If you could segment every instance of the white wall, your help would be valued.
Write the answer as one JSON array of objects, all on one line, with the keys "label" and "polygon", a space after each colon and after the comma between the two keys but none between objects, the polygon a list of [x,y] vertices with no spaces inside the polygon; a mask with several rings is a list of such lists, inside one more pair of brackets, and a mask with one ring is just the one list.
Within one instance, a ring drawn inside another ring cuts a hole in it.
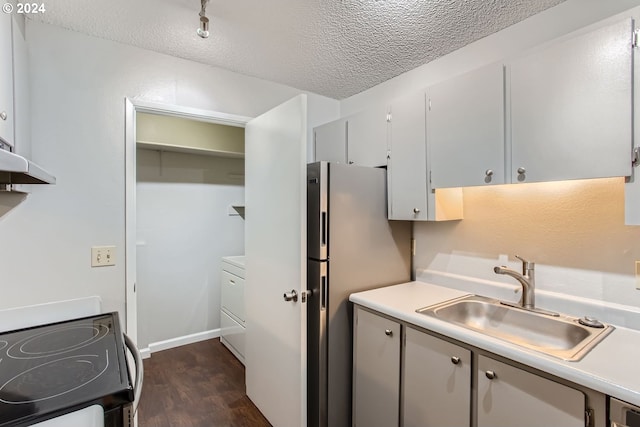
[{"label": "white wall", "polygon": [[601,179],[470,188],[463,189],[464,205],[464,219],[460,221],[416,224],[415,231],[417,246],[415,264],[418,269],[429,269],[511,284],[518,288],[517,282],[511,278],[494,274],[493,266],[506,264],[519,271],[521,265],[513,256],[517,254],[536,263],[536,288],[608,302],[640,307],[640,290],[635,290],[634,263],[640,259],[640,226],[624,226],[624,178]]},{"label": "white wall", "polygon": [[[517,269],[515,260],[506,256],[518,254],[537,262],[537,286],[542,289],[640,307],[640,291],[635,289],[634,262],[640,259],[640,226],[625,226],[625,190],[627,203],[640,203],[640,180],[625,186],[623,179],[579,181],[572,182],[464,189],[464,220],[442,223],[416,223],[415,234],[417,240],[416,269],[430,269],[513,284],[513,279],[495,276],[492,270],[493,265],[508,263]],[[341,115],[345,116],[364,108],[419,90],[444,79],[502,59],[515,56],[527,49],[604,19],[640,18],[640,8],[630,9],[640,4],[640,0],[623,0],[611,2],[596,0],[568,0],[533,17],[341,102]]]},{"label": "white wall", "polygon": [[178,153],[137,150],[137,289],[138,347],[147,348],[148,344],[220,328],[220,278],[221,256],[244,255],[244,218],[227,214],[230,205],[244,204],[244,180],[235,177],[244,173],[244,160]]},{"label": "white wall", "polygon": [[[0,258],[1,308],[94,295],[102,296],[104,310],[119,310],[124,324],[125,290],[124,246],[125,238],[125,190],[124,97],[246,116],[255,116],[301,92],[297,89],[116,43],[86,36],[57,27],[27,21],[27,38],[30,54],[32,146],[33,159],[57,175],[58,183],[54,186],[33,186],[33,192],[24,200],[14,196],[0,194],[0,240],[3,252]],[[309,94],[309,128],[336,118],[340,109],[337,101]],[[115,267],[90,268],[90,247],[94,245],[117,245],[117,262]]]}]

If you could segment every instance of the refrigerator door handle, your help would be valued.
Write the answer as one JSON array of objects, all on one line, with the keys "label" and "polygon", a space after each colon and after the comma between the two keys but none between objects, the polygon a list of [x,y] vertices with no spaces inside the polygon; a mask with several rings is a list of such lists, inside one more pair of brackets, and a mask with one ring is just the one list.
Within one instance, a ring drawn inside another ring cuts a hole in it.
[{"label": "refrigerator door handle", "polygon": [[321,305],[320,309],[322,310],[326,310],[327,302],[327,294],[326,289],[327,281],[327,277],[328,276],[325,275],[321,276],[320,285],[320,297]]},{"label": "refrigerator door handle", "polygon": [[327,212],[322,210],[321,215],[321,246],[322,248],[326,248],[327,244]]}]

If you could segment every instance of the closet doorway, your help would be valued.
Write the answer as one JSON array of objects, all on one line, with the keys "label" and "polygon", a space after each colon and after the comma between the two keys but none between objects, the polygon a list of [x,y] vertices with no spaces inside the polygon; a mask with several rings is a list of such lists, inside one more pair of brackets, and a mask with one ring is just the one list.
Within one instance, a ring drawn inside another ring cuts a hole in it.
[{"label": "closet doorway", "polygon": [[[134,110],[135,130],[135,170],[133,187],[135,222],[135,314],[137,318],[137,344],[146,358],[154,352],[220,336],[220,263],[223,256],[244,255],[244,127],[237,124],[217,123],[215,119],[139,108]],[[130,310],[128,298],[127,321],[128,327],[132,326],[129,320]]]}]

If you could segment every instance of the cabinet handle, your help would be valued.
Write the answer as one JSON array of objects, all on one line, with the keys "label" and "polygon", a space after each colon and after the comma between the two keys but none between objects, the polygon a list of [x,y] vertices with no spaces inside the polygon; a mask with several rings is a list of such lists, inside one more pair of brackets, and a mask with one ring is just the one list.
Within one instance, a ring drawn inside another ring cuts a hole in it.
[{"label": "cabinet handle", "polygon": [[389,329],[386,329],[385,331],[385,335],[390,336],[394,335],[393,334],[393,331]]},{"label": "cabinet handle", "polygon": [[455,356],[453,356],[451,357],[451,361],[454,365],[458,365],[460,362],[460,358]]},{"label": "cabinet handle", "polygon": [[497,374],[493,371],[486,371],[485,373],[486,377],[490,380],[497,378]]},{"label": "cabinet handle", "polygon": [[490,169],[487,169],[485,173],[485,174],[487,177],[491,177],[494,173],[494,171]]},{"label": "cabinet handle", "polygon": [[413,210],[414,214],[416,214],[420,213],[420,209],[418,208],[414,208]]},{"label": "cabinet handle", "polygon": [[526,173],[526,169],[524,167],[520,167],[517,169],[517,173],[521,175],[522,175]]},{"label": "cabinet handle", "polygon": [[0,111],[0,119],[4,120],[3,121],[7,119],[8,116],[7,115],[6,111],[2,111],[1,113]]}]

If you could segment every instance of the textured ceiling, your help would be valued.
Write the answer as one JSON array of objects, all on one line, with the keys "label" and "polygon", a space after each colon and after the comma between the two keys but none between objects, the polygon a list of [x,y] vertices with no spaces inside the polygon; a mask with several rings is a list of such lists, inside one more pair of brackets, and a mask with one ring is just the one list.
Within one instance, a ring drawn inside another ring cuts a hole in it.
[{"label": "textured ceiling", "polygon": [[232,0],[228,1],[210,0],[206,11],[210,21],[210,38],[202,39],[194,33],[199,23],[200,0],[56,0],[46,3],[46,13],[28,17],[83,33],[219,67],[243,74],[277,82],[337,99],[346,98],[509,26],[543,10],[558,4],[565,0]]}]

